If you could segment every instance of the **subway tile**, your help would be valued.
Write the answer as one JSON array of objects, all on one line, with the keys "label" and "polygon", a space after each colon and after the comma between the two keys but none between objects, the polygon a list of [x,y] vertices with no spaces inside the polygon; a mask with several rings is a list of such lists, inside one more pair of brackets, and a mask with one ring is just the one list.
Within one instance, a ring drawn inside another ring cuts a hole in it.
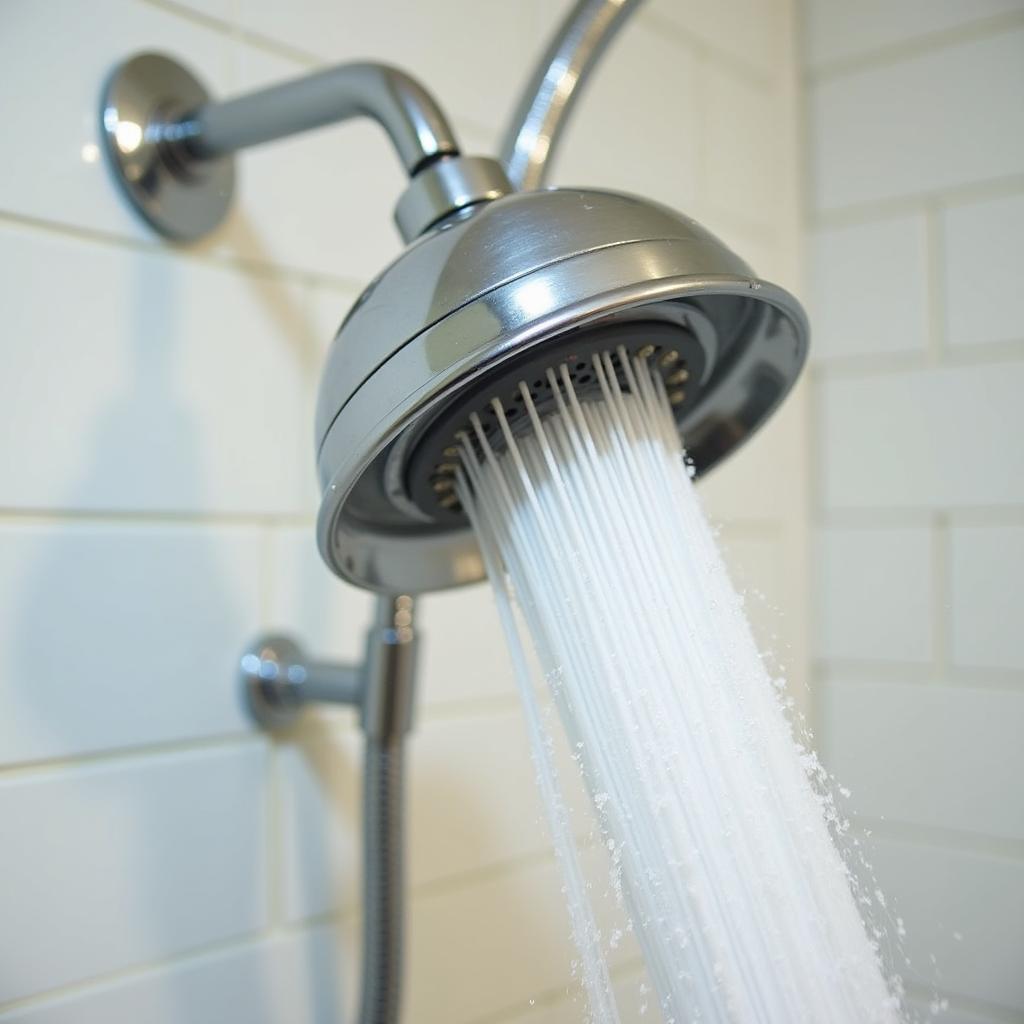
[{"label": "subway tile", "polygon": [[[612,993],[615,1000],[619,1024],[660,1024],[663,1018],[646,972],[634,968],[612,978]],[[583,991],[576,985],[556,997],[539,1000],[531,998],[526,1001],[529,1007],[523,1014],[508,1019],[510,1024],[575,1024],[590,1019],[589,1005]]]},{"label": "subway tile", "polygon": [[[538,796],[522,714],[516,709],[506,712],[420,720],[407,740],[408,871],[412,887],[450,879],[549,850],[550,843]],[[319,731],[280,749],[280,775],[283,798],[284,886],[287,919],[293,921],[352,906],[359,897],[363,739],[360,734]]]},{"label": "subway tile", "polygon": [[240,732],[249,728],[236,685],[237,657],[259,620],[260,552],[258,533],[250,528],[70,524],[4,526],[0,533],[0,749],[0,763],[7,764]]},{"label": "subway tile", "polygon": [[931,192],[1024,172],[1024,105],[1017,101],[1024,92],[1024,61],[1019,60],[1024,41],[1024,28],[910,57],[897,63],[812,84],[809,132],[814,144],[814,200],[820,210]]},{"label": "subway tile", "polygon": [[809,270],[812,320],[814,331],[811,356],[819,362],[838,357],[889,354],[924,350],[928,343],[928,320],[927,241],[924,218],[915,214],[850,226],[818,229],[810,237]]},{"label": "subway tile", "polygon": [[1020,630],[1022,608],[1021,581],[1024,576],[1024,526],[989,526],[980,527],[954,527],[951,532],[951,645],[953,663],[967,667],[987,667],[1010,670],[1024,670],[1024,651]]},{"label": "subway tile", "polygon": [[1024,449],[1016,442],[1024,423],[1020,396],[1024,391],[1024,362],[1009,361],[982,365],[933,368],[849,377],[823,375],[817,401],[818,462],[824,506],[828,508],[935,508],[1024,504]]},{"label": "subway tile", "polygon": [[655,0],[649,6],[650,14],[656,19],[673,25],[682,39],[693,39],[757,72],[774,75],[784,69],[784,60],[789,54],[787,33],[793,25],[781,5],[760,0],[697,0],[684,6],[672,0]]},{"label": "subway tile", "polygon": [[1020,970],[1020,957],[1024,944],[1024,865],[1020,861],[879,838],[873,841],[870,858],[880,890],[885,893],[891,914],[903,917],[907,933],[905,948],[912,965],[902,973],[924,987],[943,990],[1006,1008],[1001,1019],[1012,1019],[1024,1009],[1024,978]]},{"label": "subway tile", "polygon": [[221,750],[186,752],[0,778],[0,816],[6,835],[0,846],[0,874],[6,879],[0,896],[0,1000],[15,1000],[101,974],[140,965],[264,928],[266,921],[265,807],[263,794],[265,753],[261,742]]},{"label": "subway tile", "polygon": [[939,33],[965,28],[991,17],[1022,10],[1020,0],[971,0],[970,4],[957,0],[900,0],[899,4],[886,0],[858,0],[857,4],[838,0],[808,0],[804,5],[803,35],[805,46],[805,59],[813,67],[836,61],[868,55],[891,46],[908,43]]},{"label": "subway tile", "polygon": [[425,705],[454,701],[510,696],[516,692],[511,665],[489,583],[485,583],[422,596],[417,605],[417,626],[421,640],[420,663],[422,672],[419,699]]},{"label": "subway tile", "polygon": [[270,555],[270,574],[268,631],[292,634],[316,660],[360,661],[365,655],[365,633],[373,615],[373,598],[371,594],[348,584],[334,576],[322,559],[317,546],[315,525],[311,522],[300,526],[277,526],[268,528]]},{"label": "subway tile", "polygon": [[[136,238],[152,238],[152,230],[127,206],[108,171],[98,142],[100,90],[109,71],[118,63],[139,52],[161,51],[184,59],[215,95],[223,95],[228,79],[228,45],[223,35],[153,5],[123,0],[105,0],[101,14],[72,0],[49,0],[44,18],[34,0],[13,0],[4,4],[4,30],[0,35],[0,63],[4,68],[6,94],[18,100],[5,105],[7,131],[0,143],[0,161],[4,168],[4,189],[0,205],[8,212]],[[106,297],[113,290],[109,282],[100,292]],[[86,36],[90,45],[79,45]]]},{"label": "subway tile", "polygon": [[468,5],[465,0],[437,0],[429,4],[395,0],[360,5],[304,0],[285,6],[270,0],[239,0],[237,16],[244,27],[333,63],[349,60],[382,60],[414,75],[436,96],[457,127],[460,116],[495,129],[504,127],[535,54],[539,55],[538,19],[533,3],[503,3],[498,0],[482,0]]},{"label": "subway tile", "polygon": [[998,1009],[994,1010],[1000,1016],[993,1016],[979,1009],[975,1012],[957,1007],[947,1007],[936,1014],[933,1009],[933,1004],[950,1001],[944,992],[935,989],[928,999],[920,998],[911,998],[906,1001],[906,1007],[918,1015],[916,1019],[924,1020],[935,1019],[943,1024],[1002,1024],[1007,1019]]},{"label": "subway tile", "polygon": [[347,314],[358,298],[359,292],[358,288],[342,289],[329,285],[321,284],[311,288],[311,304],[309,308],[317,338],[321,346],[322,358],[326,358],[327,353]]},{"label": "subway tile", "polygon": [[851,789],[850,807],[865,816],[1015,839],[1024,838],[1024,804],[1020,799],[1020,779],[1024,770],[1024,693],[932,684],[871,683],[859,682],[832,682],[819,689],[819,740],[824,761],[842,785]]},{"label": "subway tile", "polygon": [[700,130],[698,110],[693,99],[697,94],[698,66],[695,59],[674,42],[639,19],[616,39],[614,57],[603,64],[588,85],[566,128],[551,167],[552,184],[619,190],[655,199],[677,209],[686,209],[697,196],[697,151],[693,141]]},{"label": "subway tile", "polygon": [[717,521],[741,522],[750,520],[792,522],[792,516],[802,516],[805,500],[804,483],[806,475],[805,449],[807,384],[802,381],[755,434],[698,483],[698,491],[711,518]]},{"label": "subway tile", "polygon": [[1024,318],[1017,297],[1020,257],[1020,240],[1024,233],[1024,194],[951,207],[944,211],[945,295],[948,341],[957,346],[1024,339]]},{"label": "subway tile", "polygon": [[789,141],[787,133],[793,113],[781,103],[777,90],[746,80],[716,66],[713,61],[706,61],[701,70],[702,100],[706,104],[704,137],[701,142],[705,160],[700,195],[716,207],[756,225],[778,224],[785,214],[787,199],[792,198],[795,217],[795,192],[790,187],[796,161],[781,139]]},{"label": "subway tile", "polygon": [[290,513],[313,510],[316,484],[311,440],[312,398],[319,358],[300,290],[214,265],[12,227],[0,232],[0,258],[6,268],[0,291],[9,337],[18,340],[0,350],[0,377],[13,383],[0,410],[0,435],[20,440],[0,451],[0,503],[8,507],[205,512]]},{"label": "subway tile", "polygon": [[[410,1020],[463,1024],[499,1010],[526,1008],[531,997],[570,985],[572,961],[577,955],[569,933],[569,921],[559,873],[555,863],[545,861],[468,886],[421,896],[413,904],[410,911],[407,1014]],[[586,850],[582,861],[587,877],[600,878],[604,849]],[[636,959],[636,944],[629,940],[610,956],[612,965]],[[603,930],[616,918],[603,905],[596,914]]]},{"label": "subway tile", "polygon": [[742,597],[745,611],[750,621],[761,652],[786,661],[790,645],[788,626],[782,606],[788,593],[785,578],[785,543],[779,536],[732,536],[726,524],[719,536],[719,542],[733,585]]},{"label": "subway tile", "polygon": [[932,645],[932,584],[931,533],[926,527],[871,528],[820,528],[817,546],[817,579],[815,583],[817,620],[815,651],[819,658],[858,659],[911,662],[930,662]]},{"label": "subway tile", "polygon": [[758,277],[791,290],[804,302],[802,269],[798,268],[793,235],[776,227],[764,228],[749,224],[738,227],[728,217],[728,212],[699,202],[685,211],[713,233],[752,268]]},{"label": "subway tile", "polygon": [[280,846],[280,885],[285,920],[291,923],[356,906],[359,900],[362,875],[361,849],[363,830],[361,803],[362,739],[351,731],[342,732],[316,723],[278,746],[275,760],[281,811],[276,838]]},{"label": "subway tile", "polygon": [[224,1024],[227,1020],[253,1024],[323,1024],[344,1020],[351,999],[352,965],[357,952],[341,945],[340,938],[330,926],[320,926],[153,968],[113,982],[97,984],[20,1009],[0,1013],[0,1024]]}]

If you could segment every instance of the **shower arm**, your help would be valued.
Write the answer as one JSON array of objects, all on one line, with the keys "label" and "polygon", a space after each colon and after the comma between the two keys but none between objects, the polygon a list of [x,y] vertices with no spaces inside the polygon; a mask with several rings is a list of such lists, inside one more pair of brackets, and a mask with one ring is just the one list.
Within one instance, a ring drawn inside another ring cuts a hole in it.
[{"label": "shower arm", "polygon": [[544,187],[548,167],[568,118],[587,80],[608,46],[629,17],[639,8],[643,0],[578,0],[563,22],[533,73],[511,120],[501,151],[501,162],[512,185],[518,190],[534,190]]},{"label": "shower arm", "polygon": [[384,129],[411,180],[394,210],[399,229],[407,242],[443,218],[477,203],[497,198],[513,190],[498,162],[490,158],[463,156],[449,122],[429,92],[405,72],[381,63],[347,63],[224,101],[216,101],[186,66],[163,54],[143,52],[117,65],[107,79],[101,102],[101,135],[109,164],[125,196],[138,213],[162,235],[180,241],[196,241],[213,231],[226,217],[234,194],[234,154],[241,150],[356,117],[369,117]]},{"label": "shower arm", "polygon": [[181,143],[194,158],[202,160],[224,156],[243,149],[363,115],[382,125],[410,177],[429,164],[443,156],[458,156],[460,151],[453,131],[437,103],[417,81],[397,68],[377,63],[347,63],[221,102],[210,102],[168,126],[168,140]]},{"label": "shower arm", "polygon": [[411,180],[396,206],[395,219],[406,242],[458,211],[512,192],[543,187],[547,165],[581,89],[609,43],[642,0],[577,0],[537,67],[512,120],[503,151],[503,166],[491,158],[463,156],[446,116],[427,90],[405,72],[381,63],[347,63],[224,101],[215,101],[203,85],[183,64],[155,52],[137,55],[115,67],[106,82],[101,104],[101,137],[111,169],[129,203],[158,233],[178,241],[196,241],[213,231],[228,214],[235,189],[234,154],[240,150],[360,116],[370,117],[386,131]]}]

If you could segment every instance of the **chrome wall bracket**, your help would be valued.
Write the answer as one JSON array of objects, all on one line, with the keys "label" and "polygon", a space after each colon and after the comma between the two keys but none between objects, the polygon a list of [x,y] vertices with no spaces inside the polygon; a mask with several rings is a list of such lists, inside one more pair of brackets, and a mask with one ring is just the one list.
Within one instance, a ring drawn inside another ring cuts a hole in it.
[{"label": "chrome wall bracket", "polygon": [[244,696],[251,715],[265,730],[278,731],[292,727],[309,704],[320,702],[358,707],[362,703],[365,690],[365,667],[352,664],[336,664],[317,662],[310,659],[299,644],[289,636],[272,634],[259,637],[240,659],[240,673]]},{"label": "chrome wall bracket", "polygon": [[234,158],[229,154],[201,161],[187,159],[178,124],[212,99],[202,83],[185,66],[161,54],[140,54],[117,66],[107,79],[101,103],[101,137],[114,176],[131,206],[159,233],[174,240],[187,242],[199,239],[217,227],[225,217],[233,199],[235,182]]},{"label": "chrome wall bracket", "polygon": [[239,676],[244,700],[254,720],[264,728],[275,732],[295,726],[304,710],[314,704],[332,704],[359,708],[361,724],[368,736],[380,739],[403,735],[411,728],[417,647],[412,625],[413,601],[409,596],[381,596],[378,600],[376,618],[366,634],[365,657],[361,663],[334,663],[312,660],[293,637],[269,633],[258,638],[240,657]]}]

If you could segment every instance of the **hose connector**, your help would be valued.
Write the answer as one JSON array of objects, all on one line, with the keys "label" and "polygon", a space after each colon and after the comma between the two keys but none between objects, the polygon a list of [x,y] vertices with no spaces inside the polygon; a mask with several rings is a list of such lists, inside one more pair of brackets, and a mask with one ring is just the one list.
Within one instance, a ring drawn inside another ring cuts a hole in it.
[{"label": "hose connector", "polygon": [[383,595],[378,598],[376,621],[367,634],[365,666],[365,688],[362,701],[361,724],[367,737],[381,742],[410,732],[413,722],[417,652],[417,641],[413,627],[413,599],[406,595]]}]

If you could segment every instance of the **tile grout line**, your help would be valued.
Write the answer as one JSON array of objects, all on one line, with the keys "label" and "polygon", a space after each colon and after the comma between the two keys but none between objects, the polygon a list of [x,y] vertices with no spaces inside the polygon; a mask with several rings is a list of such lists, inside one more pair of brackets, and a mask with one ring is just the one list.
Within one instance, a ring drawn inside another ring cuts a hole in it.
[{"label": "tile grout line", "polygon": [[967,691],[1024,694],[1024,673],[1020,670],[991,668],[982,666],[971,667],[949,666],[936,677],[935,658],[917,663],[888,661],[875,659],[858,659],[816,658],[812,666],[816,677],[823,685],[876,685],[882,676],[889,685],[934,686]]},{"label": "tile grout line", "polygon": [[[984,1018],[992,1024],[1020,1024],[1022,1018],[1018,1010],[972,997],[937,986],[932,988],[915,981],[905,981],[907,995],[916,1002],[930,1004],[937,996],[948,1000],[951,1010],[957,1012],[962,1011],[979,1018]],[[942,1020],[944,1013],[937,1019]]]},{"label": "tile grout line", "polygon": [[984,833],[917,823],[892,816],[880,817],[855,813],[851,814],[854,830],[871,838],[929,848],[939,848],[945,851],[1004,860],[1014,864],[1024,863],[1024,840]]},{"label": "tile grout line", "polygon": [[197,248],[171,244],[159,238],[146,239],[31,215],[0,207],[0,225],[7,225],[82,242],[220,269],[228,270],[250,278],[267,280],[280,284],[294,284],[339,291],[351,300],[364,289],[367,280],[328,274],[324,272],[240,256],[225,248],[217,248],[213,242]]},{"label": "tile grout line", "polygon": [[809,214],[809,227],[816,228],[854,226],[924,212],[930,203],[942,206],[966,205],[984,201],[1014,197],[1024,191],[1024,176],[1015,173],[912,193],[863,201],[822,210],[813,208],[813,197],[808,197],[812,204]]},{"label": "tile grout line", "polygon": [[[283,892],[283,841],[279,744],[273,735],[267,734],[267,755],[265,771],[264,797],[266,810],[265,849],[265,862],[267,867],[266,890],[268,925],[273,930],[285,921],[285,904]],[[279,586],[273,531],[265,527],[261,532],[260,559],[258,578],[259,593],[258,610],[260,623],[272,622],[273,595],[275,586]]]},{"label": "tile grout line", "polygon": [[888,68],[905,61],[932,54],[964,44],[994,38],[1024,26],[1024,13],[1011,11],[897,42],[884,45],[866,53],[833,59],[817,66],[805,68],[804,85],[811,87],[872,70]]},{"label": "tile grout line", "polygon": [[129,765],[151,758],[159,759],[178,754],[224,752],[239,748],[252,747],[265,741],[260,733],[252,731],[239,732],[152,742],[135,746],[124,746],[52,757],[13,761],[0,764],[0,783],[23,777],[42,778],[67,770],[86,769],[93,766],[105,768]]},{"label": "tile grout line", "polygon": [[933,514],[931,526],[931,558],[933,575],[931,593],[932,659],[937,681],[950,675],[951,663],[950,636],[952,624],[952,601],[949,552],[950,534],[948,518],[944,512],[939,511]]},{"label": "tile grout line", "polygon": [[0,1024],[7,1020],[10,1014],[74,997],[89,996],[90,990],[98,991],[143,977],[158,970],[186,965],[191,961],[198,963],[226,954],[241,951],[254,946],[268,937],[267,933],[261,930],[242,934],[192,947],[157,960],[116,969],[60,985],[54,988],[0,1003]]},{"label": "tile grout line", "polygon": [[1004,363],[1017,363],[1024,359],[1024,337],[1015,340],[985,342],[964,346],[940,348],[929,343],[929,348],[917,352],[861,354],[838,357],[816,363],[811,371],[823,380],[854,380],[944,368],[960,369],[987,366]]},{"label": "tile grout line", "polygon": [[673,20],[663,16],[656,10],[642,7],[638,22],[650,30],[665,36],[694,55],[701,54],[710,60],[717,69],[727,73],[735,79],[759,89],[774,87],[775,80],[773,75],[735,55],[700,36],[682,27]]},{"label": "tile grout line", "polygon": [[[866,507],[835,507],[822,510],[817,518],[821,526],[873,529],[882,529],[901,526],[926,527],[937,510],[929,506],[879,506]],[[952,526],[1024,525],[1024,505],[949,506],[941,510]]]},{"label": "tile grout line", "polygon": [[315,528],[315,514],[267,513],[254,512],[248,513],[131,509],[91,509],[64,507],[48,509],[28,507],[22,509],[11,507],[0,507],[0,526],[35,526],[108,525],[151,527],[184,526],[213,528],[224,527],[250,527],[268,529],[290,527]]},{"label": "tile grout line", "polygon": [[[583,989],[581,983],[570,978],[564,985],[541,990],[527,998],[530,1004],[524,1007],[519,1005],[511,1005],[490,1012],[482,1016],[473,1018],[466,1024],[516,1024],[529,1015],[539,1010],[554,1009],[583,996]],[[642,958],[636,957],[609,967],[609,973],[613,981],[641,974],[646,970]]]}]

